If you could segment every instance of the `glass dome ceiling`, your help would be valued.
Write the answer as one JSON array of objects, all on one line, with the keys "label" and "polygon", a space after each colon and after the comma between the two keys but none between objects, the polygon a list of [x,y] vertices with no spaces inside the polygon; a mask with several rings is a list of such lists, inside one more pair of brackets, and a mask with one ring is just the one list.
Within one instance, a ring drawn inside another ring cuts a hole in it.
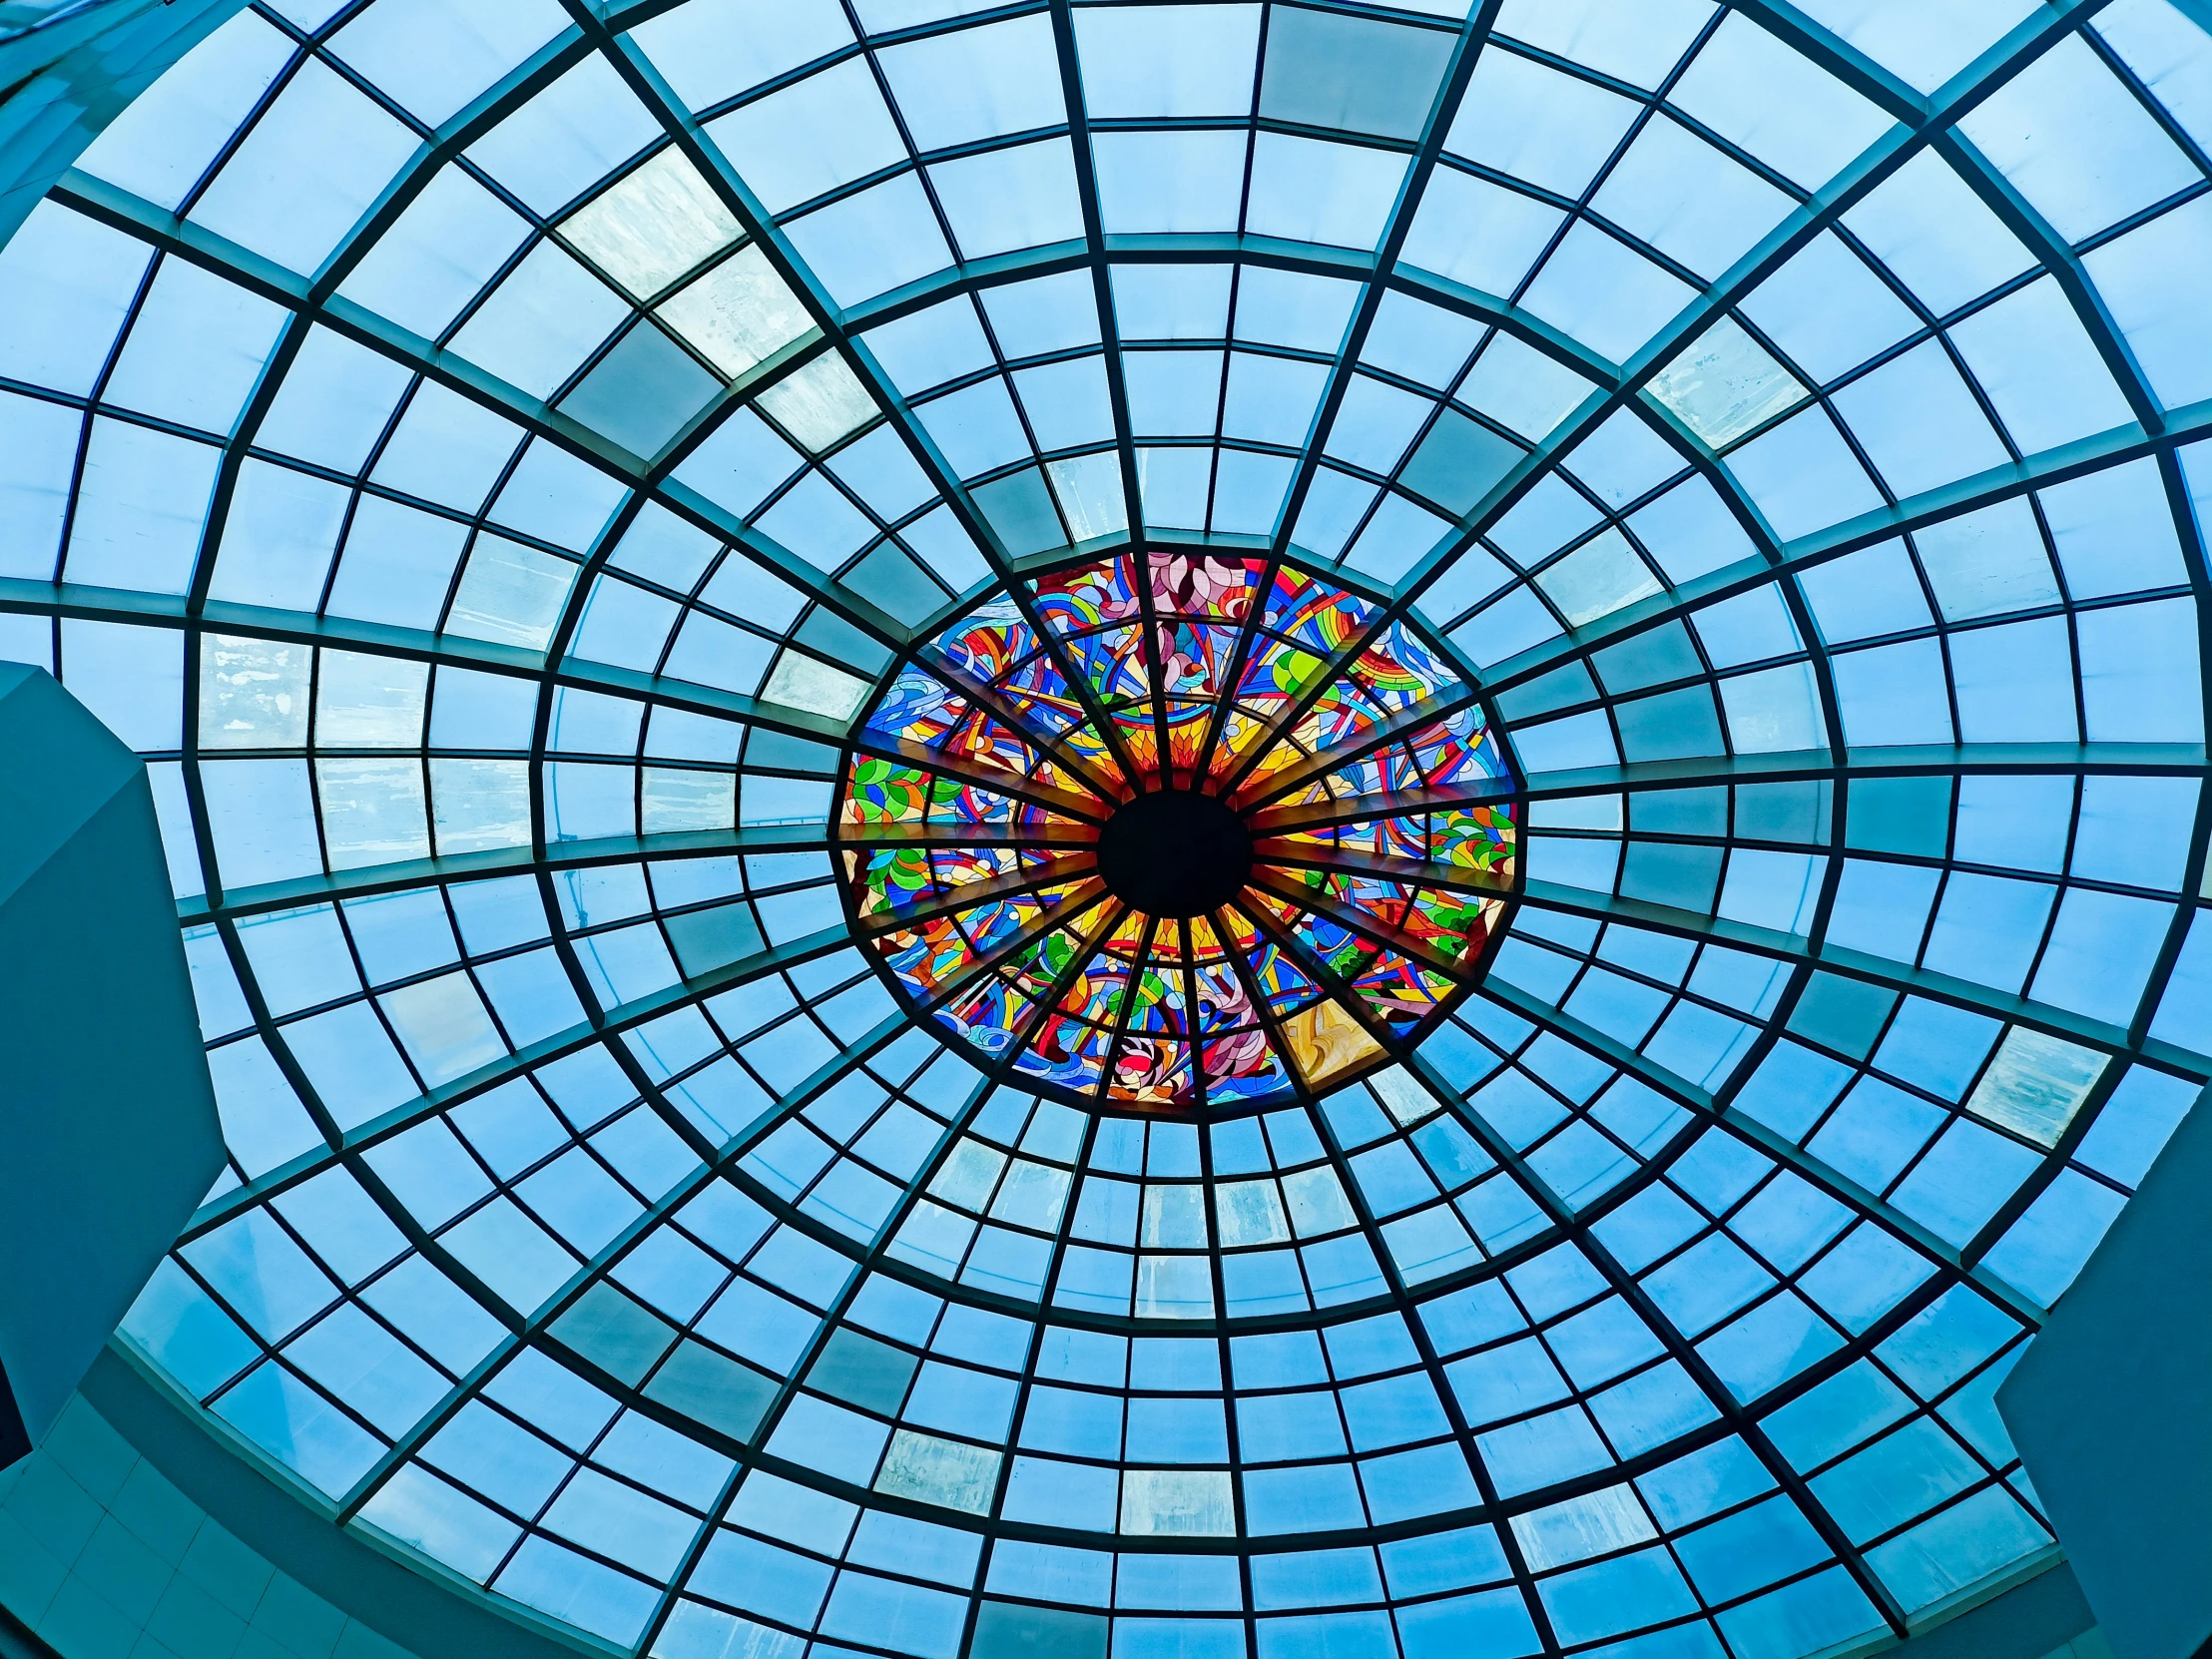
[{"label": "glass dome ceiling", "polygon": [[[2212,488],[2212,49],[2196,2],[1486,0],[1478,8],[797,0],[287,0],[239,13],[124,114],[0,252],[0,649],[50,666],[150,762],[234,1163],[125,1327],[130,1341],[323,1512],[607,1644],[683,1659],[807,1654],[1548,1655],[1785,1659],[1916,1627],[2053,1547],[1990,1401],[1993,1388],[2212,1070],[2198,496]],[[897,938],[943,915],[984,973],[1007,959],[957,889],[1034,886],[1107,832],[1107,798],[1201,782],[1238,800],[1253,932],[1153,916],[999,983],[1090,1029],[1091,1088],[1040,1071],[1042,1015],[981,1046],[939,1026]],[[1241,702],[1279,594],[1343,592],[1286,701]],[[1367,967],[1429,923],[1453,935],[1417,1020],[1362,1010]],[[1213,1066],[1207,977],[1246,994],[1273,1073]],[[1301,1059],[1299,972],[1376,1052]],[[1083,585],[1100,620],[1137,598],[1136,661],[1074,617]],[[1297,787],[1262,803],[1212,769],[1224,752]],[[1148,951],[1159,996],[1105,984]]]}]

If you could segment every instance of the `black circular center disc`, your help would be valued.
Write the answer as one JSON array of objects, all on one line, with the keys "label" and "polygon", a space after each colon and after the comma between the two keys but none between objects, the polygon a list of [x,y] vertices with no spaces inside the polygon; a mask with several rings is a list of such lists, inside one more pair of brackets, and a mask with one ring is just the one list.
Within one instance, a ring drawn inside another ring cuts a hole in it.
[{"label": "black circular center disc", "polygon": [[1175,790],[1144,795],[1119,808],[1103,827],[1097,848],[1100,873],[1114,895],[1136,910],[1159,916],[1187,917],[1213,909],[1230,899],[1246,881],[1252,864],[1252,840],[1237,815],[1219,800],[1193,791]]}]

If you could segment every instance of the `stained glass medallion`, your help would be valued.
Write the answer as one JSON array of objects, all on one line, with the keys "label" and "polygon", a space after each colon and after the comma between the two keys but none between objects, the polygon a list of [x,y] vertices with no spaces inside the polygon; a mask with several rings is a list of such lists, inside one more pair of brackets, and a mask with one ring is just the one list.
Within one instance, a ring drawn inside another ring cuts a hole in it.
[{"label": "stained glass medallion", "polygon": [[1410,1047],[1473,979],[1512,883],[1516,842],[1505,765],[1471,688],[1409,615],[1289,563],[1156,550],[1052,568],[974,605],[890,669],[860,725],[834,817],[839,866],[853,923],[904,1006],[949,1044],[979,1053],[1022,1081],[1077,1100],[1173,1111],[1258,1107],[1345,1080]]},{"label": "stained glass medallion", "polygon": [[[232,1160],[117,1341],[188,1418],[317,1495],[287,1533],[336,1561],[324,1521],[464,1595],[650,1659],[1009,1659],[1865,1656],[2023,1580],[2059,1554],[1990,1397],[2212,1075],[2212,844],[2202,621],[2212,520],[2212,57],[2197,0],[1126,4],[253,2],[213,31],[85,154],[0,246],[0,657],[46,667],[147,763]],[[86,1653],[84,1582],[0,1570],[0,1603]]]}]

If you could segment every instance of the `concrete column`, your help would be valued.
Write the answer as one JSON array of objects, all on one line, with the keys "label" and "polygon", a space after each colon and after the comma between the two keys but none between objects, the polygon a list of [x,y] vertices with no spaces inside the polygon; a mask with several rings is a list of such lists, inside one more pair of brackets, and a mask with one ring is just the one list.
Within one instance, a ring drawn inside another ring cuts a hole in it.
[{"label": "concrete column", "polygon": [[51,1426],[160,1259],[224,1168],[223,1141],[145,766],[42,669],[0,663],[0,1465],[18,1458]]}]

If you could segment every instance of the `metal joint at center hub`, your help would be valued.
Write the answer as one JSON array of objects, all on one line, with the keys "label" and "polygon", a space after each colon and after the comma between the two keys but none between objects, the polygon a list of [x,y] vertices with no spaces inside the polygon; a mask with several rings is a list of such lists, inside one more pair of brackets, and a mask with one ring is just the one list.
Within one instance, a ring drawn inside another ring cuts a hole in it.
[{"label": "metal joint at center hub", "polygon": [[1117,809],[1104,825],[1097,846],[1099,870],[1110,891],[1133,909],[1157,916],[1183,918],[1210,911],[1227,902],[1246,882],[1253,862],[1252,839],[1238,814],[1218,799],[1190,790],[1167,790],[1140,796]]}]

